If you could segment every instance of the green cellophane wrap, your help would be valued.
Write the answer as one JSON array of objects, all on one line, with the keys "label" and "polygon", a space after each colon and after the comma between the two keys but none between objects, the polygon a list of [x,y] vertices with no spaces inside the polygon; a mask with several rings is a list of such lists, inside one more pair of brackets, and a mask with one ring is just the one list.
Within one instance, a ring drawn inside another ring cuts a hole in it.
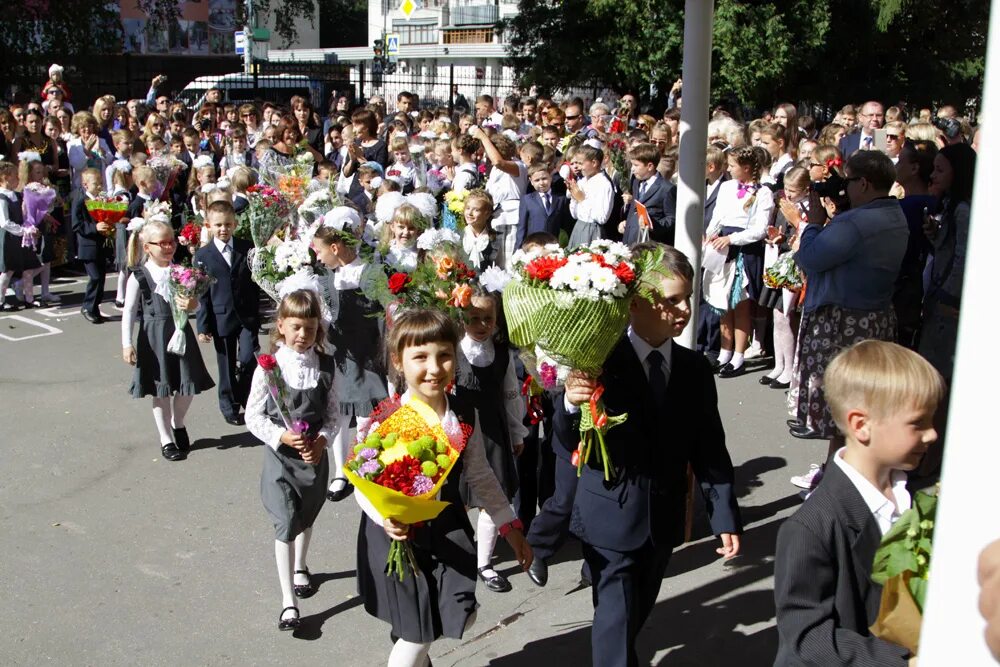
[{"label": "green cellophane wrap", "polygon": [[557,362],[597,377],[601,372],[602,366],[619,341],[629,322],[629,298],[623,298],[610,301],[577,298],[570,292],[530,286],[524,282],[512,281],[503,290],[503,304],[511,341],[518,347],[529,349],[536,345]]}]

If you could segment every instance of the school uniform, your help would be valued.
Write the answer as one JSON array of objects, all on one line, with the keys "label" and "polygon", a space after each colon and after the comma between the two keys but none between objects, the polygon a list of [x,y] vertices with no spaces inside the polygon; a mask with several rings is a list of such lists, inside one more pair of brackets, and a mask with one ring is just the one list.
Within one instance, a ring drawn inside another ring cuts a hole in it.
[{"label": "school uniform", "polygon": [[85,205],[91,197],[87,192],[81,189],[74,194],[71,209],[72,226],[77,238],[77,257],[83,264],[88,277],[82,307],[83,311],[98,319],[102,317],[98,308],[103,296],[108,252],[105,241],[106,237],[97,230],[97,223],[91,216]]},{"label": "school uniform", "polygon": [[[247,405],[247,426],[251,433],[265,444],[260,486],[262,503],[274,526],[276,541],[291,542],[301,533],[312,526],[324,504],[329,475],[329,459],[324,449],[318,464],[306,463],[298,450],[281,443],[280,438],[286,429],[274,399],[269,393],[263,369],[254,370],[250,395]],[[282,344],[274,354],[285,382],[288,416],[292,422],[302,421],[309,425],[305,433],[311,437],[325,437],[327,441],[332,441],[339,425],[335,384],[336,366],[332,357],[319,353],[313,347],[301,354]]]},{"label": "school uniform", "polygon": [[501,252],[501,238],[496,235],[491,236],[486,229],[478,236],[474,234],[471,225],[467,225],[462,234],[463,249],[469,260],[471,268],[480,273],[490,266],[497,265]]},{"label": "school uniform", "polygon": [[676,217],[676,186],[657,174],[655,174],[645,181],[634,179],[631,187],[632,202],[626,207],[626,222],[623,243],[630,246],[638,242],[640,234],[638,211],[634,202],[641,203],[646,207],[652,226],[648,233],[650,240],[670,245],[674,243]]},{"label": "school uniform", "polygon": [[250,382],[256,363],[255,353],[259,348],[257,337],[259,329],[259,287],[253,282],[247,262],[247,255],[253,244],[233,237],[227,245],[216,239],[194,253],[194,264],[201,267],[216,280],[200,298],[201,304],[197,319],[199,333],[212,335],[217,357],[219,376],[218,390],[220,410],[225,418],[231,421],[239,416],[240,406],[246,405]]},{"label": "school uniform", "polygon": [[[514,514],[486,459],[482,436],[474,408],[459,396],[448,396],[448,412],[441,421],[472,428],[472,434],[439,493],[439,500],[449,503],[437,518],[411,527],[409,542],[418,568],[402,579],[386,575],[386,561],[391,541],[384,531],[382,518],[361,494],[353,494],[364,511],[358,535],[357,585],[367,613],[389,623],[393,636],[412,642],[428,643],[443,636],[461,640],[470,618],[478,606],[475,595],[477,576],[476,553],[472,530],[460,490],[462,478],[471,487],[496,525],[501,526],[514,520]],[[400,398],[403,405],[410,399],[408,391]]]},{"label": "school uniform", "polygon": [[[0,234],[0,273],[12,271],[17,272],[38,269],[41,265],[39,257],[31,247],[23,247],[23,222],[22,195],[4,188],[0,188],[0,195],[3,199],[6,209],[6,219],[0,222],[0,226],[4,230]],[[0,304],[4,299],[4,295],[0,295]]]},{"label": "school uniform", "polygon": [[595,240],[605,238],[605,226],[612,213],[615,193],[614,186],[610,178],[605,172],[601,171],[591,177],[582,177],[578,182],[585,197],[582,201],[570,198],[570,213],[576,222],[571,233],[568,244],[570,248],[588,244]]},{"label": "school uniform", "polygon": [[171,307],[167,302],[160,286],[166,278],[167,267],[160,267],[148,261],[135,269],[128,280],[138,284],[138,293],[134,289],[126,291],[126,304],[123,312],[122,347],[131,346],[132,324],[138,316],[141,329],[136,345],[136,363],[129,391],[132,398],[152,397],[163,398],[175,395],[193,396],[216,386],[205,366],[193,331],[189,322],[185,327],[186,351],[183,356],[167,352],[168,343],[175,331]]},{"label": "school uniform", "polygon": [[[703,293],[699,295],[700,301],[698,323],[698,340],[697,349],[701,352],[718,352],[721,346],[720,325],[720,316],[717,311],[709,307]],[[706,184],[706,192],[704,222],[704,229],[707,231],[713,217],[721,184],[729,179],[728,172],[724,172],[713,184]]]},{"label": "school uniform", "polygon": [[519,205],[527,190],[528,180],[526,167],[519,159],[512,162],[518,169],[517,175],[511,175],[495,167],[490,170],[484,188],[492,197],[495,207],[491,225],[496,232],[499,243],[500,254],[495,262],[503,268],[507,269],[517,246],[515,245],[519,215]]},{"label": "school uniform", "polygon": [[233,193],[233,206],[235,214],[241,214],[248,208],[249,204],[248,199],[244,193]]},{"label": "school uniform", "polygon": [[[879,612],[882,587],[870,580],[874,555],[891,520],[884,518],[886,509],[872,510],[888,500],[869,483],[870,490],[863,495],[864,481],[855,482],[860,473],[845,469],[841,449],[827,467],[822,482],[799,510],[782,524],[777,537],[774,588],[779,643],[774,667],[789,667],[806,664],[860,667],[905,667],[908,663],[908,650],[871,635],[869,629]],[[900,472],[893,481],[897,502],[908,502],[904,474]]]},{"label": "school uniform", "polygon": [[[654,605],[673,548],[683,543],[686,511],[687,469],[690,464],[699,480],[714,534],[742,532],[742,522],[733,486],[734,474],[717,405],[718,400],[712,372],[704,357],[669,340],[655,349],[629,329],[609,358],[601,378],[605,391],[603,397],[608,415],[628,414],[628,420],[607,433],[607,449],[616,472],[611,482],[605,482],[602,464],[593,456],[580,475],[571,520],[571,530],[583,543],[583,553],[591,572],[595,610],[592,631],[593,664],[603,667],[632,667],[636,665],[635,639]],[[579,440],[579,409],[555,400],[554,438],[566,451],[574,451]]]},{"label": "school uniform", "polygon": [[558,238],[561,230],[571,231],[573,222],[569,212],[569,199],[564,195],[555,195],[551,191],[544,193],[532,192],[524,196],[520,201],[515,249],[520,249],[526,237],[534,233],[543,232],[549,233]]},{"label": "school uniform", "polygon": [[[115,262],[117,271],[124,271],[128,270],[127,253],[128,239],[127,224],[134,217],[141,217],[143,204],[148,200],[138,196],[133,200],[128,191],[121,189],[115,189],[110,195],[128,202],[127,216],[123,221],[115,224]],[[134,201],[138,201],[138,206],[134,205]]]}]

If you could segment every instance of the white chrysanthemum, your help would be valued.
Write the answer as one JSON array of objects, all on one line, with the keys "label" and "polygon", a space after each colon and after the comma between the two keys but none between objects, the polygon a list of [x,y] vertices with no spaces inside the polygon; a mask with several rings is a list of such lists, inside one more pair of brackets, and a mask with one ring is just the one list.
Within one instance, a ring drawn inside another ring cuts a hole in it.
[{"label": "white chrysanthemum", "polygon": [[591,271],[590,280],[595,289],[602,293],[611,293],[615,286],[619,281],[611,269],[604,267],[596,267]]},{"label": "white chrysanthemum", "polygon": [[627,288],[625,284],[619,281],[616,285],[611,292],[611,296],[615,298],[622,298],[626,296],[627,292]]},{"label": "white chrysanthemum", "polygon": [[568,258],[568,263],[571,265],[580,265],[586,263],[590,261],[590,257],[589,253],[573,253]]},{"label": "white chrysanthemum", "polygon": [[308,248],[302,244],[296,241],[288,241],[279,245],[275,251],[274,260],[275,267],[282,271],[295,271],[305,265],[309,264],[309,259]]},{"label": "white chrysanthemum", "polygon": [[503,288],[509,283],[512,278],[511,274],[496,265],[491,265],[480,274],[479,281],[482,286],[489,292],[502,292]]}]

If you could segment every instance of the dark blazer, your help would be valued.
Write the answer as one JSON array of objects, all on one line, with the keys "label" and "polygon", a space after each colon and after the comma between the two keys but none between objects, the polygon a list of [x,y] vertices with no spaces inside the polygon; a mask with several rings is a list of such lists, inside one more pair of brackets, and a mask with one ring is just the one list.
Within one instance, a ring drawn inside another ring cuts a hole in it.
[{"label": "dark blazer", "polygon": [[718,186],[711,192],[706,192],[704,223],[704,227],[707,232],[707,230],[713,216],[720,185],[729,179],[729,173],[724,171],[718,182]]},{"label": "dark blazer", "polygon": [[843,136],[839,143],[838,147],[845,162],[850,156],[852,154],[860,149],[862,133],[859,131]]},{"label": "dark blazer", "polygon": [[[606,436],[609,454],[618,476],[608,484],[594,455],[579,479],[570,530],[591,546],[622,552],[640,549],[650,538],[656,546],[675,547],[683,542],[686,510],[687,470],[689,462],[698,477],[714,534],[742,532],[740,512],[733,489],[734,473],[718,408],[715,381],[707,360],[701,355],[673,343],[667,392],[671,414],[659,414],[653,404],[646,375],[629,339],[624,335],[606,362],[601,380],[605,388],[603,398],[608,415],[629,414],[626,422],[611,429]],[[553,432],[557,445],[571,452],[579,443],[579,415],[567,414],[561,394],[554,402]]]},{"label": "dark blazer", "polygon": [[233,195],[233,207],[235,213],[239,214],[248,208],[249,204],[248,200],[245,196],[241,196]]},{"label": "dark blazer", "polygon": [[573,220],[569,211],[569,199],[564,195],[557,195],[550,192],[550,211],[546,214],[540,193],[532,192],[521,198],[519,206],[519,214],[515,245],[515,249],[520,248],[528,235],[539,232],[547,232],[558,238],[561,229],[572,230]]},{"label": "dark blazer", "polygon": [[877,522],[860,494],[846,475],[834,462],[827,466],[823,480],[804,505],[780,527],[775,558],[775,595],[779,644],[775,666],[822,665],[849,665],[853,667],[905,667],[909,655],[908,650],[870,635],[868,629],[878,615],[882,587],[870,580],[874,554],[882,539]]},{"label": "dark blazer", "polygon": [[90,261],[101,261],[106,255],[106,237],[97,230],[97,223],[91,216],[85,205],[86,195],[82,188],[73,193],[71,205],[71,220],[72,228],[77,236],[77,255],[78,259],[85,262]]},{"label": "dark blazer", "polygon": [[148,201],[155,201],[152,199],[146,199],[137,195],[130,201],[127,212],[129,220],[136,217],[142,217],[145,205]]},{"label": "dark blazer", "polygon": [[254,247],[251,242],[233,238],[232,267],[228,265],[213,241],[196,251],[194,255],[194,265],[199,266],[217,280],[200,299],[200,307],[197,313],[198,333],[224,337],[237,334],[243,327],[257,333],[259,326],[259,287],[253,282],[247,260],[248,251]]},{"label": "dark blazer", "polygon": [[650,184],[641,200],[638,195],[641,183],[636,179],[632,178],[631,193],[633,200],[625,209],[626,223],[623,240],[626,245],[632,245],[638,241],[639,233],[638,213],[633,201],[638,201],[646,206],[653,226],[650,230],[650,239],[662,243],[673,245],[675,233],[676,213],[676,187],[670,182],[658,175],[652,184]]}]

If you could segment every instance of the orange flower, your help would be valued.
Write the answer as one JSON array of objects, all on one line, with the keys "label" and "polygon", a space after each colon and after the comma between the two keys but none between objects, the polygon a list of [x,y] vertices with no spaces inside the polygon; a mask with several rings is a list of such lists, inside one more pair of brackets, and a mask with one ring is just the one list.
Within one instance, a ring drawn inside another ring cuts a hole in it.
[{"label": "orange flower", "polygon": [[444,255],[436,261],[436,272],[438,277],[442,279],[446,279],[455,266],[455,261],[450,256]]},{"label": "orange flower", "polygon": [[466,308],[470,304],[473,291],[472,287],[467,284],[462,284],[454,286],[448,304],[460,308]]}]

